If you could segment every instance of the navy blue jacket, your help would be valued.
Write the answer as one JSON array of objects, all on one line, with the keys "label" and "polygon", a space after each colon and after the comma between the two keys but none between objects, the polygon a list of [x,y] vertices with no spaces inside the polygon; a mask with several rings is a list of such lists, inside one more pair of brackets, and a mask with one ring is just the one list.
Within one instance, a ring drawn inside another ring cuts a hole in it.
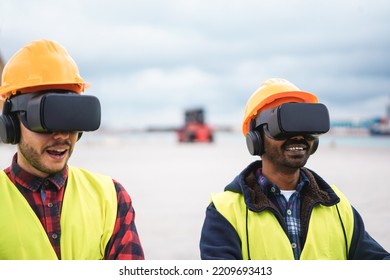
[{"label": "navy blue jacket", "polygon": [[[201,259],[228,260],[242,260],[241,245],[241,241],[233,226],[216,210],[215,206],[212,203],[207,207],[205,220],[201,232],[200,247]],[[339,202],[339,199],[330,186],[318,175],[309,169],[303,168],[303,171],[309,176],[310,182],[310,186],[301,195],[307,196],[302,201],[301,209],[303,212],[301,216],[301,224],[303,240],[303,245],[305,240],[309,221],[312,208],[319,203],[330,206]],[[375,260],[386,259],[390,260],[390,254],[375,240],[371,237],[365,229],[363,220],[355,208],[352,207],[354,218],[354,227],[352,241],[348,255],[348,259],[353,260]],[[268,199],[265,195],[259,194],[260,190],[255,175],[256,170],[261,167],[261,161],[255,161],[240,173],[224,190],[243,193],[247,207],[252,210],[262,211],[262,204],[271,205],[270,201],[263,201]],[[282,228],[287,229],[282,216],[276,206],[273,211],[281,224]],[[328,192],[328,198],[324,201],[324,196],[318,195],[321,192]]]}]

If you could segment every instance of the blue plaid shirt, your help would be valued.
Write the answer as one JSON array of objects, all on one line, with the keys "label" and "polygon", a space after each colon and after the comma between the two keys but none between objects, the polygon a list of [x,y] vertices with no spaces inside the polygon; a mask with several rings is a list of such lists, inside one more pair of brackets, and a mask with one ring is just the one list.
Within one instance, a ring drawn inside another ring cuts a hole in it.
[{"label": "blue plaid shirt", "polygon": [[286,198],[281,193],[280,188],[275,184],[271,182],[264,177],[261,172],[261,168],[259,168],[256,173],[257,180],[259,185],[261,189],[267,196],[278,208],[283,217],[288,229],[288,237],[290,241],[294,256],[296,260],[300,258],[300,256],[302,249],[301,239],[300,208],[301,201],[300,196],[300,192],[302,188],[309,185],[309,180],[302,170],[300,173],[300,178],[295,191],[291,196],[287,202]]}]

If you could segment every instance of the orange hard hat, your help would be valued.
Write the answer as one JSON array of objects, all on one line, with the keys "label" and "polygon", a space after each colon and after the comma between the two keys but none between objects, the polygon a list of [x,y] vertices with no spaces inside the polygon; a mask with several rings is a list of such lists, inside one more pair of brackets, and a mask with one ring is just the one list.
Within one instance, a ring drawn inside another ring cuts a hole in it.
[{"label": "orange hard hat", "polygon": [[80,75],[78,68],[75,62],[64,47],[54,41],[41,39],[34,41],[28,44],[15,53],[6,64],[3,70],[0,91],[0,96],[6,98],[19,93],[28,93],[50,89],[60,89],[72,91],[77,93],[81,93],[89,86]]},{"label": "orange hard hat", "polygon": [[251,120],[255,118],[259,113],[270,108],[276,107],[284,103],[297,102],[314,103],[318,103],[318,99],[314,94],[307,92],[302,91],[296,86],[290,82],[284,79],[277,78],[273,78],[267,80],[261,84],[259,88],[252,94],[247,103],[245,109],[244,117],[242,127],[242,131],[245,136],[250,129],[250,124]]}]

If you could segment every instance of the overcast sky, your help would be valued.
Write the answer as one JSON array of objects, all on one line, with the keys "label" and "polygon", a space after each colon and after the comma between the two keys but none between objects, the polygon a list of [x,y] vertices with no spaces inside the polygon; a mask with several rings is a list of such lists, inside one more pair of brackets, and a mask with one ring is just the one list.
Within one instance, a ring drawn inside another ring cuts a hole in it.
[{"label": "overcast sky", "polygon": [[80,72],[84,79],[93,85],[86,93],[98,96],[102,104],[104,126],[139,127],[183,124],[183,109],[201,106],[207,110],[207,120],[214,125],[226,124],[240,127],[246,102],[262,81],[274,77],[286,78],[302,89],[317,94],[320,101],[328,106],[332,119],[350,118],[357,119],[385,115],[385,105],[390,101],[390,0],[330,0],[324,1],[302,0],[164,0],[160,1],[142,0],[112,0],[108,1],[86,0],[68,0],[64,1],[42,0],[27,1],[19,0],[0,0],[0,54],[6,62],[17,50],[30,41],[43,38],[56,40],[65,47],[78,64]]}]

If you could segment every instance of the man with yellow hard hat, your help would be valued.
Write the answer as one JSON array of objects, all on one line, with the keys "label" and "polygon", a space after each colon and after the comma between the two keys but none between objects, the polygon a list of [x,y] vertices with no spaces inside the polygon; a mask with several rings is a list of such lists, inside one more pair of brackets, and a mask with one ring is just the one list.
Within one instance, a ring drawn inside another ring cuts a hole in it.
[{"label": "man with yellow hard hat", "polygon": [[131,198],[122,185],[110,177],[68,165],[68,161],[76,144],[83,132],[96,130],[100,127],[101,113],[99,100],[95,96],[81,94],[87,85],[79,73],[77,65],[64,47],[51,40],[36,40],[26,45],[13,55],[4,67],[0,89],[0,95],[4,101],[2,113],[0,117],[0,135],[2,143],[18,145],[10,167],[0,171],[0,259],[25,260],[52,260],[145,259],[134,221],[135,216]]},{"label": "man with yellow hard hat", "polygon": [[222,192],[212,194],[210,204],[207,209],[200,240],[201,259],[230,259],[307,260],[322,259],[327,260],[366,259],[390,259],[390,254],[375,241],[365,230],[363,220],[357,211],[350,204],[345,196],[336,186],[328,184],[315,172],[304,167],[308,159],[318,148],[319,136],[329,131],[329,114],[325,105],[318,103],[317,97],[311,93],[303,91],[285,79],[269,79],[261,84],[248,100],[245,110],[242,128],[250,154],[262,158],[252,163],[239,174]]}]

